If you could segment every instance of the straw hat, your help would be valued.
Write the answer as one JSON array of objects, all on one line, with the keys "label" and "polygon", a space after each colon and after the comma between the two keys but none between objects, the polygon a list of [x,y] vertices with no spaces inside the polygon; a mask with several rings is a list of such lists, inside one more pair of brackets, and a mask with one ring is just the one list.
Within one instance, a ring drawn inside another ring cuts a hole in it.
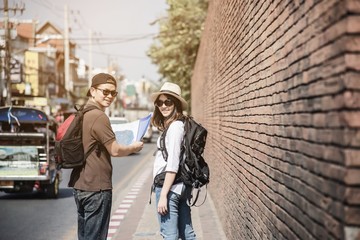
[{"label": "straw hat", "polygon": [[152,102],[155,102],[159,95],[164,94],[170,95],[174,97],[180,101],[182,106],[183,111],[184,110],[186,109],[188,105],[186,101],[181,96],[181,88],[176,84],[168,82],[165,82],[161,88],[159,92],[156,92],[151,95],[151,98]]}]

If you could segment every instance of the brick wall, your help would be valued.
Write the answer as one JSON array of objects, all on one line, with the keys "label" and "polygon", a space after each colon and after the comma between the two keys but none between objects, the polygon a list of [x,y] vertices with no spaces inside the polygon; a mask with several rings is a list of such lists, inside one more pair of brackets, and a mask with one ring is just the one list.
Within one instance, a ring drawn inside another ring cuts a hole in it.
[{"label": "brick wall", "polygon": [[209,130],[208,141],[205,156],[211,168],[211,179],[209,190],[215,203],[227,237],[232,240],[249,239],[360,239],[360,0],[272,0],[243,1],[239,0],[210,0],[209,10],[192,81],[192,114]]}]

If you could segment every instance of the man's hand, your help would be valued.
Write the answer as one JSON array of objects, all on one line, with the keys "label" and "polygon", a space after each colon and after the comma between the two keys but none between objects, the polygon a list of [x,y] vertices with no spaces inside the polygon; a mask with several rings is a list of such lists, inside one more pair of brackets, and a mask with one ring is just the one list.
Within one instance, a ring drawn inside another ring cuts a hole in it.
[{"label": "man's hand", "polygon": [[134,153],[137,152],[141,151],[143,147],[144,143],[142,142],[135,142],[131,144],[132,146],[133,148],[134,146]]}]

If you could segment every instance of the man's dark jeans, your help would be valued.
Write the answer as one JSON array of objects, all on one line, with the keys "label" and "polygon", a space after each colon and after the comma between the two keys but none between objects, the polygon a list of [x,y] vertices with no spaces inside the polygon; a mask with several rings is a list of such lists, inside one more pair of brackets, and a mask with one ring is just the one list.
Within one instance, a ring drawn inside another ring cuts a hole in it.
[{"label": "man's dark jeans", "polygon": [[112,191],[110,190],[106,191],[92,192],[83,191],[74,189],[73,193],[77,207],[78,215],[78,240],[105,240],[107,237],[109,223],[110,219],[112,200]]}]

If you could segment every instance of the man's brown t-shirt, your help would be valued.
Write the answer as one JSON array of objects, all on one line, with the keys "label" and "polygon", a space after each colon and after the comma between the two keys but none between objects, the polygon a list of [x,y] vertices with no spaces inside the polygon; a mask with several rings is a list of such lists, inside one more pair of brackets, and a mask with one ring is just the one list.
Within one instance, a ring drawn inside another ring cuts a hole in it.
[{"label": "man's brown t-shirt", "polygon": [[[84,115],[83,126],[83,143],[85,152],[99,142],[101,146],[100,148],[101,152],[99,157],[96,150],[92,151],[88,158],[87,158],[84,166],[73,170],[70,177],[69,186],[79,190],[90,191],[95,191],[108,190],[112,189],[112,170],[111,157],[104,145],[110,141],[115,139],[115,135],[111,127],[109,119],[105,113],[99,108],[88,112]],[[88,101],[85,108],[90,105],[96,105],[93,101]]]}]

